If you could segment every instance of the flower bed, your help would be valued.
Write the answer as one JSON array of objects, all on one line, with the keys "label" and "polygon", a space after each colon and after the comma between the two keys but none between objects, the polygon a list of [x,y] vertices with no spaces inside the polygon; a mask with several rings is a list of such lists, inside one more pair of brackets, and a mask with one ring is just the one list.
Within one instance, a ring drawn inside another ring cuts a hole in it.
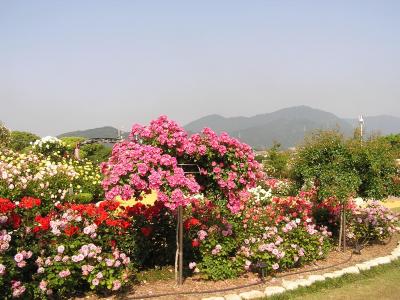
[{"label": "flower bed", "polygon": [[133,265],[130,259],[132,244],[131,237],[126,234],[131,224],[127,219],[115,213],[118,203],[103,202],[98,208],[92,204],[80,205],[69,204],[56,206],[49,214],[40,215],[41,205],[41,199],[25,197],[19,202],[13,202],[5,198],[0,198],[0,244],[0,283],[2,295],[6,298],[17,298],[21,296],[28,298],[45,298],[49,295],[53,294],[57,297],[68,295],[73,291],[83,292],[90,289],[99,292],[106,290],[119,290],[122,286],[127,284]]},{"label": "flower bed", "polygon": [[[103,200],[99,184],[101,176],[96,167],[85,161],[77,161],[64,154],[60,140],[47,138],[34,144],[35,153],[21,154],[4,149],[0,154],[0,290],[6,298],[46,298],[50,295],[57,297],[70,296],[71,291],[115,292],[128,285],[137,270],[172,264],[175,256],[177,206],[184,207],[184,254],[186,270],[203,279],[218,280],[237,277],[247,272],[259,273],[263,270],[273,274],[326,257],[334,241],[338,226],[340,206],[335,197],[317,200],[317,187],[297,191],[295,185],[287,180],[266,179],[250,148],[225,134],[217,135],[208,128],[191,137],[173,121],[162,116],[147,126],[134,125],[129,139],[115,145],[109,161],[101,164],[100,168],[104,178],[102,182],[106,199],[96,204],[78,204],[83,198],[67,195],[71,186],[76,194],[89,193],[99,200]],[[348,227],[347,237],[356,244],[361,241],[382,242],[398,230],[398,217],[374,202],[360,208],[350,199],[346,204]],[[118,195],[123,201],[134,197],[139,200],[150,191],[158,195],[154,205],[145,205],[139,202],[132,206],[120,205],[116,200]]]}]

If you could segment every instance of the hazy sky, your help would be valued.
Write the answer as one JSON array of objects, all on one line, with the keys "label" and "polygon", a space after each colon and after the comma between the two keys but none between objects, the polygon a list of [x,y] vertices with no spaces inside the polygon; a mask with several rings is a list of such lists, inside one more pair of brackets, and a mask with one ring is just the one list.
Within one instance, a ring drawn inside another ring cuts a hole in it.
[{"label": "hazy sky", "polygon": [[0,1],[0,119],[13,130],[27,130],[43,135],[55,135],[67,131],[111,125],[129,129],[133,123],[145,123],[161,114],[165,114],[183,124],[208,114],[217,113],[225,116],[250,115],[269,112],[285,107],[304,104],[332,112],[342,117],[355,117],[361,113],[368,115],[389,114],[400,117],[400,1],[298,1],[217,1],[132,1],[55,1]]}]

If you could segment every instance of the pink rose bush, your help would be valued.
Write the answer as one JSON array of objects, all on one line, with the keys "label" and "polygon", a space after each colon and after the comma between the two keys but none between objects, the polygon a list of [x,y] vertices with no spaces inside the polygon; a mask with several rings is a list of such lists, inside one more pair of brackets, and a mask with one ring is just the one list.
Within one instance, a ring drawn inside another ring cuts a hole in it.
[{"label": "pink rose bush", "polygon": [[[153,121],[148,126],[134,125],[128,141],[115,145],[111,157],[108,162],[102,164],[102,171],[104,175],[103,186],[106,192],[106,199],[114,199],[118,194],[124,199],[128,199],[133,196],[138,197],[151,190],[157,190],[158,198],[169,208],[173,210],[180,205],[187,206],[191,201],[191,197],[200,191],[211,199],[217,199],[224,202],[231,212],[237,213],[244,208],[243,201],[248,195],[248,189],[255,186],[256,180],[261,176],[260,165],[256,162],[251,148],[224,133],[219,136],[206,127],[201,133],[190,136],[176,123],[163,116]],[[194,167],[190,170],[185,170],[185,167]]]}]

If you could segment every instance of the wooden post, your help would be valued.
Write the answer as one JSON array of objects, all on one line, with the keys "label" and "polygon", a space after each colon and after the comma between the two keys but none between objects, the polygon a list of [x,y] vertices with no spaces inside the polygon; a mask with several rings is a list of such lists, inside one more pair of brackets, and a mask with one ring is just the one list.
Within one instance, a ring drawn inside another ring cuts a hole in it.
[{"label": "wooden post", "polygon": [[344,206],[340,205],[340,220],[339,235],[338,246],[338,250],[341,251],[342,240],[343,226],[343,215],[342,211],[343,207]]},{"label": "wooden post", "polygon": [[343,250],[345,253],[346,249],[346,213],[345,204],[343,204],[343,232],[342,236],[343,234]]},{"label": "wooden post", "polygon": [[183,207],[179,205],[178,210],[178,271],[178,280],[177,284],[182,286],[183,282]]}]

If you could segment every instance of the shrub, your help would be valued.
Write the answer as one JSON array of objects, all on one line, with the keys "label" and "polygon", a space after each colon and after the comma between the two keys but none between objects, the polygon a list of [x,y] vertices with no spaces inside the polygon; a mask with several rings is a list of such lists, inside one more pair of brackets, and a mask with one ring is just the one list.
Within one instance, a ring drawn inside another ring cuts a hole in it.
[{"label": "shrub", "polygon": [[34,153],[42,154],[43,155],[53,160],[59,160],[67,155],[68,151],[67,145],[64,143],[59,139],[55,137],[50,136],[46,136],[46,137],[39,139],[32,143],[32,148]]},{"label": "shrub", "polygon": [[[190,203],[190,198],[201,190],[209,198],[224,204],[233,212],[239,212],[243,207],[240,203],[241,199],[248,193],[247,189],[255,186],[256,178],[260,175],[259,164],[255,161],[251,148],[224,133],[219,136],[209,129],[204,129],[201,134],[195,134],[190,137],[179,125],[163,116],[156,120],[152,121],[148,127],[137,125],[133,126],[129,141],[124,141],[114,146],[112,155],[108,162],[102,164],[102,171],[105,176],[103,183],[107,199],[112,199],[119,195],[124,199],[129,199],[132,195],[139,197],[143,192],[147,192],[152,189],[157,191],[159,200],[171,209]],[[184,168],[188,165],[196,167],[188,173],[201,173],[199,174],[186,174]]]},{"label": "shrub", "polygon": [[398,214],[394,214],[391,210],[385,207],[377,201],[369,201],[364,208],[355,206],[354,209],[349,211],[349,219],[347,230],[347,237],[355,244],[364,245],[370,243],[380,243],[384,242],[396,232],[400,232]]},{"label": "shrub", "polygon": [[268,150],[266,155],[262,161],[265,173],[269,176],[277,178],[288,178],[290,173],[289,166],[290,156],[290,152],[286,151],[283,151],[279,148],[282,146],[278,143],[276,143]]},{"label": "shrub", "polygon": [[204,278],[217,280],[235,277],[248,271],[257,271],[257,266],[262,264],[269,273],[274,272],[307,263],[324,257],[330,247],[329,237],[330,233],[324,228],[319,228],[314,224],[312,216],[312,203],[309,198],[314,196],[316,192],[303,193],[296,197],[274,197],[264,190],[259,188],[252,190],[253,196],[247,201],[247,205],[241,214],[230,214],[208,200],[204,199],[191,203],[192,216],[196,221],[187,220],[189,234],[192,238],[192,244],[194,253],[193,260],[190,265],[195,272],[199,272]]},{"label": "shrub", "polygon": [[13,202],[7,199],[0,199],[0,228],[1,244],[0,269],[2,273],[0,279],[2,296],[6,299],[13,297],[36,298],[46,298],[52,294],[57,298],[71,295],[78,290],[83,291],[91,289],[97,292],[117,290],[127,284],[127,280],[133,270],[130,255],[132,244],[130,236],[125,234],[131,226],[130,222],[116,213],[118,203],[102,202],[99,207],[92,205],[73,205],[59,206],[53,211],[46,215],[41,215],[41,200],[29,197],[25,197],[18,202]]},{"label": "shrub", "polygon": [[69,194],[70,187],[75,194],[86,192],[92,194],[94,199],[98,199],[102,196],[102,191],[100,183],[101,176],[98,169],[91,162],[85,161],[76,161],[72,159],[63,158],[57,162],[53,161],[48,157],[44,157],[43,155],[30,153],[22,154],[9,150],[0,151],[0,197],[10,198],[15,200],[28,195],[47,199],[43,206],[50,210],[56,201],[65,201]]},{"label": "shrub", "polygon": [[21,151],[25,149],[30,146],[33,142],[39,139],[40,139],[40,137],[32,133],[28,132],[16,131],[12,131],[10,137],[10,139],[9,148],[15,151]]}]

